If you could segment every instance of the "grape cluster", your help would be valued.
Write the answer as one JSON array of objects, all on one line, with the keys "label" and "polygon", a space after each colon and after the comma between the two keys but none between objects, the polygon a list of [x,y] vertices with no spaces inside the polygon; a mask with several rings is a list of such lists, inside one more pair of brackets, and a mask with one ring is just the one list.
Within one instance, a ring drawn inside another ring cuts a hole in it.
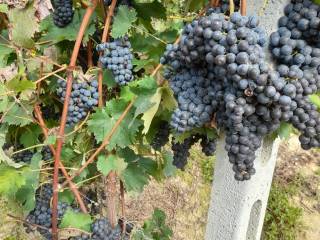
[{"label": "grape cluster", "polygon": [[72,23],[73,15],[74,15],[73,6],[72,0],[54,0],[53,6],[54,4],[54,11],[53,16],[54,24],[58,27],[63,28],[67,26],[71,21]]},{"label": "grape cluster", "polygon": [[270,36],[270,48],[275,59],[279,62],[285,64],[278,67],[278,71],[281,77],[289,81],[284,88],[283,94],[287,96],[287,100],[290,101],[291,107],[290,117],[288,121],[301,132],[299,139],[303,149],[309,149],[315,147],[320,147],[320,116],[315,105],[311,103],[308,95],[316,93],[320,88],[320,78],[319,73],[320,67],[320,45],[318,29],[320,25],[320,6],[308,0],[293,0],[284,8],[284,15],[279,19],[278,23],[279,29]]},{"label": "grape cluster", "polygon": [[178,142],[174,140],[173,139],[172,146],[172,150],[174,154],[173,159],[173,165],[177,167],[179,169],[184,170],[184,169],[187,164],[188,157],[190,156],[190,152],[189,152],[191,147],[200,140],[201,140],[200,144],[202,148],[202,152],[207,156],[213,156],[216,150],[216,139],[210,139],[205,135],[197,134],[195,134],[188,137],[182,142]]},{"label": "grape cluster", "polygon": [[[247,139],[244,145],[233,138],[233,142],[227,141],[226,150],[237,174],[242,176],[241,180],[245,180],[244,176],[254,173],[252,161],[255,157],[254,152],[260,143],[261,137],[279,126],[279,119],[263,119],[263,115],[258,115],[256,110],[266,104],[271,109],[272,102],[277,100],[279,93],[275,96],[271,89],[266,90],[267,86],[272,84],[269,74],[269,67],[264,61],[264,54],[263,47],[266,42],[266,35],[262,29],[258,27],[259,20],[254,16],[245,17],[236,12],[230,16],[230,20],[226,20],[223,14],[213,13],[207,16],[202,17],[185,26],[180,41],[177,45],[169,45],[160,63],[169,65],[165,75],[168,79],[178,101],[178,108],[172,115],[171,126],[178,132],[184,132],[197,127],[202,127],[212,119],[214,114],[219,127],[224,129],[228,140],[233,135],[240,135]],[[182,148],[188,148],[191,140],[186,141],[178,146]],[[255,146],[251,151],[246,145]],[[209,148],[216,149],[213,142]],[[186,161],[180,161],[182,167]],[[272,123],[265,124],[266,120]],[[251,127],[251,135],[251,139],[249,127]],[[249,141],[255,141],[255,145]],[[209,153],[207,148],[205,152]]]},{"label": "grape cluster", "polygon": [[53,157],[52,153],[49,147],[50,146],[46,146],[41,150],[42,158],[45,162],[46,161],[51,160]]},{"label": "grape cluster", "polygon": [[[50,230],[51,226],[51,220],[52,214],[50,205],[51,199],[53,194],[52,185],[49,184],[45,184],[37,190],[36,195],[36,201],[34,210],[31,211],[26,218],[26,221],[31,224],[35,224],[46,228],[37,227],[37,231],[46,239],[50,240],[52,239],[52,235]],[[61,221],[61,219],[69,207],[67,203],[62,202],[58,202],[58,217]],[[25,225],[27,233],[31,232],[32,228],[27,224]]]},{"label": "grape cluster", "polygon": [[151,143],[152,148],[156,150],[160,150],[169,140],[170,130],[170,126],[168,122],[166,121],[161,121],[158,130],[155,135]]},{"label": "grape cluster", "polygon": [[[289,122],[295,119],[296,124],[300,123],[300,128],[306,125],[309,130],[303,131],[304,148],[311,146],[317,146],[319,134],[314,126],[311,131],[310,126],[317,122],[314,107],[310,108],[309,104],[303,105],[301,100],[308,95],[317,91],[319,85],[318,72],[314,69],[318,66],[319,58],[318,49],[308,47],[306,42],[290,39],[289,32],[285,29],[280,28],[278,32],[271,36],[272,50],[276,52],[280,49],[279,62],[287,65],[279,65],[275,72],[267,65],[263,47],[267,44],[267,37],[264,31],[258,26],[259,22],[256,16],[242,16],[236,12],[226,19],[224,15],[213,13],[195,20],[185,26],[179,43],[175,45],[168,45],[164,55],[161,59],[161,63],[167,65],[164,75],[168,80],[178,102],[178,107],[174,112],[170,123],[174,130],[180,133],[204,126],[214,117],[218,127],[226,133],[226,149],[237,180],[248,180],[255,172],[254,166],[255,152],[261,146],[263,137],[276,130],[282,121]],[[177,154],[175,163],[182,169],[185,165],[192,139],[187,139],[182,143],[173,145],[173,149]],[[312,111],[313,116],[302,120],[300,116],[296,118],[296,110],[301,105],[305,112]],[[295,48],[287,52],[288,42]],[[312,119],[308,126],[305,124],[308,119]],[[304,61],[298,61],[303,55]],[[281,58],[285,53],[288,58]],[[215,149],[214,142],[211,149]]]},{"label": "grape cluster", "polygon": [[202,148],[202,152],[207,156],[213,156],[216,150],[216,139],[210,139],[205,136],[202,136],[202,140],[201,140],[200,144]]},{"label": "grape cluster", "polygon": [[113,41],[97,45],[97,50],[103,52],[103,54],[99,60],[104,67],[112,71],[114,77],[116,82],[120,85],[125,85],[133,80],[133,75],[132,71],[133,67],[132,62],[133,56],[130,49],[131,45],[127,37],[122,37],[124,38],[114,39]]},{"label": "grape cluster", "polygon": [[303,39],[312,45],[316,47],[320,47],[320,35],[319,31],[320,23],[320,6],[314,3],[310,0],[291,0],[291,2],[285,7],[284,11],[284,15],[279,20],[279,27],[284,27],[288,29],[291,33],[293,39]]},{"label": "grape cluster", "polygon": [[[21,162],[26,163],[30,163],[33,156],[33,152],[30,150],[24,150],[26,151],[19,152],[12,155],[12,160],[17,163]],[[23,145],[20,144],[16,145],[15,146],[9,143],[5,143],[2,148],[5,152],[11,149],[12,147],[12,151],[15,152],[20,150],[24,148]]]},{"label": "grape cluster", "polygon": [[58,120],[60,118],[60,114],[57,112],[55,110],[54,106],[49,106],[45,105],[47,106],[41,106],[41,111],[44,118],[44,119],[49,120],[49,119],[54,120]]},{"label": "grape cluster", "polygon": [[[72,86],[71,98],[70,99],[69,104],[67,121],[67,125],[73,125],[77,123],[86,117],[89,111],[91,111],[94,107],[98,105],[99,94],[98,93],[98,82],[95,80],[88,82],[74,82]],[[61,101],[64,101],[66,92],[66,81],[59,79],[58,84],[57,93]]]},{"label": "grape cluster", "polygon": [[320,64],[320,48],[311,47],[305,40],[299,39],[295,39],[295,33],[285,27],[280,27],[277,31],[271,34],[270,41],[270,47],[274,58],[278,60],[279,63],[285,64],[290,66],[292,65],[296,65],[302,68],[305,67],[318,67]]},{"label": "grape cluster", "polygon": [[106,218],[101,218],[103,219],[98,219],[92,224],[91,229],[92,227],[92,232],[91,236],[90,236],[86,234],[81,234],[81,236],[73,237],[69,239],[72,240],[85,240],[89,239],[96,240],[118,240],[122,239],[127,240],[130,238],[126,235],[123,236],[121,228],[119,224],[113,229],[110,223],[109,222]]},{"label": "grape cluster", "polygon": [[33,156],[33,152],[29,150],[25,150],[27,151],[23,151],[13,155],[12,157],[15,162],[19,162],[30,163]]}]

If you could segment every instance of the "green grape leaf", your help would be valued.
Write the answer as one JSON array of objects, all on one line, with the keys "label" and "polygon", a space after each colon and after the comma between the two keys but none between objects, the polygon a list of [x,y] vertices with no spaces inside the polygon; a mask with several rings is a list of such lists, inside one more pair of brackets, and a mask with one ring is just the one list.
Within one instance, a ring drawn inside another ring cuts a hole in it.
[{"label": "green grape leaf", "polygon": [[133,49],[134,52],[142,53],[146,55],[147,56],[149,60],[151,60],[155,62],[159,62],[160,58],[165,50],[166,44],[162,42],[161,42],[153,37],[139,33],[134,32],[130,39],[131,45]]},{"label": "green grape leaf", "polygon": [[74,201],[74,196],[71,190],[64,190],[63,192],[59,192],[58,195],[59,201],[67,203],[71,205]]},{"label": "green grape leaf", "polygon": [[26,184],[26,178],[24,174],[24,172],[22,168],[17,171],[16,169],[3,164],[0,164],[0,195],[10,196],[14,196],[19,189],[24,185]]},{"label": "green grape leaf", "polygon": [[8,12],[8,5],[6,4],[0,4],[0,12],[7,14]]},{"label": "green grape leaf", "polygon": [[25,131],[21,134],[20,139],[20,143],[24,145],[24,147],[29,147],[40,143],[39,139],[38,139],[42,132],[41,127],[40,129],[39,125],[33,125],[29,126],[26,126]]},{"label": "green grape leaf", "polygon": [[320,0],[312,0],[314,3],[320,5]]},{"label": "green grape leaf", "polygon": [[161,169],[158,169],[157,162],[150,158],[147,158],[137,154],[129,148],[125,148],[117,151],[119,157],[123,158],[128,165],[126,169],[122,172],[121,177],[123,179],[125,184],[128,191],[142,191],[144,186],[147,184],[150,178],[150,175],[156,178],[156,179],[160,179],[161,175]]},{"label": "green grape leaf", "polygon": [[[44,36],[39,40],[45,42],[49,40],[50,44],[55,44],[64,40],[75,41],[81,24],[81,23],[85,13],[85,12],[84,8],[80,10],[75,10],[75,11],[72,22],[67,26],[64,28],[60,28],[54,25],[52,17],[52,14],[43,20],[42,20],[40,25],[41,31],[45,32]],[[83,40],[84,43],[88,42],[89,38],[89,35],[94,35],[92,34],[96,31],[94,21],[95,17],[95,13],[91,18],[91,19],[84,35]]]},{"label": "green grape leaf", "polygon": [[309,97],[312,103],[316,105],[319,110],[320,108],[320,95],[314,94],[312,95],[309,96]]},{"label": "green grape leaf", "polygon": [[153,66],[155,62],[153,60],[149,59],[138,59],[134,58],[132,61],[132,63],[134,66],[134,72],[137,72],[141,70],[142,69],[149,67],[153,67]]},{"label": "green grape leaf", "polygon": [[157,208],[156,208],[153,213],[152,218],[145,221],[143,225],[142,230],[134,232],[132,238],[135,240],[149,239],[166,240],[170,240],[173,234],[172,230],[166,225],[166,217],[165,213],[161,210]]},{"label": "green grape leaf", "polygon": [[4,112],[8,107],[9,97],[8,99],[9,92],[5,86],[6,85],[4,85],[0,83],[0,96],[1,94],[0,103],[0,112]]},{"label": "green grape leaf", "polygon": [[116,155],[110,155],[106,156],[104,155],[100,155],[98,158],[97,165],[97,169],[105,176],[107,176],[110,172],[111,171],[116,171],[119,176],[122,172],[127,166],[127,165],[122,158],[120,158]]},{"label": "green grape leaf", "polygon": [[105,136],[110,132],[111,128],[110,124],[111,125],[112,125],[116,122],[113,120],[112,120],[105,110],[106,109],[100,109],[95,112],[95,113],[91,115],[90,119],[88,121],[88,128],[90,132],[94,134],[97,141],[102,142]]},{"label": "green grape leaf", "polygon": [[136,10],[139,17],[150,22],[151,18],[166,19],[166,9],[159,1],[155,0],[153,2],[147,3],[134,3],[134,7]]},{"label": "green grape leaf", "polygon": [[0,163],[4,162],[5,163],[10,166],[16,168],[20,168],[22,165],[18,163],[16,163],[11,159],[7,156],[2,147],[3,147],[6,142],[6,135],[8,131],[6,124],[3,124],[0,128]]},{"label": "green grape leaf", "polygon": [[0,44],[0,67],[4,67],[7,66],[7,61],[8,57],[10,54],[15,52],[15,49],[3,44]]},{"label": "green grape leaf", "polygon": [[68,209],[64,215],[62,219],[62,221],[59,227],[62,228],[73,228],[80,229],[85,231],[90,232],[90,227],[93,221],[92,220],[90,215],[88,214],[87,214],[76,212],[70,209]]},{"label": "green grape leaf", "polygon": [[171,152],[167,151],[166,151],[161,154],[161,155],[164,161],[164,169],[163,169],[165,177],[170,177],[175,175],[177,169],[173,164],[173,154]]},{"label": "green grape leaf", "polygon": [[4,116],[3,121],[4,123],[8,123],[10,125],[24,126],[29,124],[29,123],[33,122],[32,115],[31,117],[32,111],[32,106],[26,105],[23,107],[17,104],[15,104],[11,106],[13,107],[9,107],[9,110],[5,113],[8,113]]},{"label": "green grape leaf", "polygon": [[113,22],[111,34],[112,37],[117,38],[124,36],[129,30],[132,26],[133,25],[131,24],[135,22],[137,18],[136,16],[137,14],[135,10],[133,9],[129,9],[128,6],[122,5],[121,4],[118,8],[117,14],[115,16],[113,20]]},{"label": "green grape leaf", "polygon": [[36,89],[36,85],[35,83],[24,78],[22,78],[18,75],[15,77],[7,83],[7,86],[9,90],[13,90],[18,93],[27,90],[34,90]]},{"label": "green grape leaf", "polygon": [[19,46],[27,48],[31,48],[34,46],[34,42],[32,39],[35,33],[39,29],[39,25],[35,16],[35,12],[36,10],[31,3],[26,8],[22,9],[14,8],[10,9],[8,15],[10,23],[12,27],[12,39],[15,44]]},{"label": "green grape leaf", "polygon": [[[106,108],[97,110],[94,114],[92,114],[88,122],[88,128],[90,132],[94,134],[95,137],[98,142],[102,142],[107,135],[108,135],[118,119],[124,111],[128,104],[126,101],[119,99],[113,99],[108,102]],[[133,143],[134,140],[139,127],[141,125],[141,121],[137,119],[132,120],[133,116],[133,110],[131,109],[119,126],[113,135],[107,147],[107,149],[111,150],[117,146],[121,148],[125,147]]]},{"label": "green grape leaf", "polygon": [[23,205],[23,209],[26,213],[30,211],[34,208],[35,204],[35,193],[39,185],[39,180],[41,165],[42,156],[40,152],[36,152],[33,156],[31,160],[30,167],[25,171],[24,176],[26,180],[26,184],[19,189],[16,195],[17,200],[19,200]]},{"label": "green grape leaf", "polygon": [[141,192],[146,184],[148,183],[149,179],[148,175],[143,171],[143,169],[136,164],[129,164],[127,168],[125,169],[121,175],[121,177],[123,180],[127,191],[132,191]]},{"label": "green grape leaf", "polygon": [[283,139],[287,139],[289,138],[291,133],[292,133],[292,125],[288,123],[281,123],[280,128],[278,130],[278,135]]},{"label": "green grape leaf", "polygon": [[136,107],[135,116],[136,117],[141,114],[146,112],[149,109],[156,103],[151,103],[151,99],[156,92],[157,90],[157,84],[154,78],[149,76],[146,77],[138,81],[133,82],[129,87],[130,87],[130,91],[136,95],[137,97],[134,102],[134,106]]},{"label": "green grape leaf", "polygon": [[203,8],[203,7],[205,4],[205,0],[189,0],[187,5],[186,6],[186,10],[192,12],[194,12],[202,8]]},{"label": "green grape leaf", "polygon": [[56,136],[54,135],[49,135],[47,139],[46,139],[44,143],[50,145],[52,145],[56,143]]}]

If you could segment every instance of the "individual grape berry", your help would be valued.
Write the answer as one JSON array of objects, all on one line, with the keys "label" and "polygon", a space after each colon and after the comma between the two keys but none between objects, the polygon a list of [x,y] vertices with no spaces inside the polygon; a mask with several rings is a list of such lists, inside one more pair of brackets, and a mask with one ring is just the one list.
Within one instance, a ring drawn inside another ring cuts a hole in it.
[{"label": "individual grape berry", "polygon": [[112,71],[114,77],[116,82],[120,85],[125,85],[132,81],[134,77],[132,71],[133,67],[132,62],[133,56],[130,49],[131,45],[127,37],[122,37],[124,38],[114,39],[113,41],[97,45],[97,50],[103,52],[103,54],[99,60],[104,67]]},{"label": "individual grape berry", "polygon": [[68,24],[72,22],[73,17],[74,13],[72,4],[72,0],[53,0],[54,10],[53,16],[54,24],[58,27],[63,28],[67,26]]}]

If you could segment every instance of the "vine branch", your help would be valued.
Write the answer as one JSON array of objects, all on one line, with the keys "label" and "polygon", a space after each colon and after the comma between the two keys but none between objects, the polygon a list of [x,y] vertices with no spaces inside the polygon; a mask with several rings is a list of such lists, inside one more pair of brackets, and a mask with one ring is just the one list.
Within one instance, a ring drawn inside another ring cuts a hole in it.
[{"label": "vine branch", "polygon": [[247,1],[245,0],[241,0],[240,7],[240,12],[242,16],[245,16],[246,15],[247,5]]},{"label": "vine branch", "polygon": [[80,27],[76,40],[70,61],[69,66],[67,73],[67,77],[66,94],[64,102],[63,109],[59,131],[59,134],[56,143],[56,151],[54,165],[53,188],[52,213],[52,232],[53,240],[58,240],[58,228],[57,230],[58,218],[57,220],[58,214],[57,208],[58,202],[58,178],[59,164],[61,161],[61,154],[63,143],[63,139],[66,123],[70,98],[72,87],[73,78],[73,74],[71,70],[76,66],[76,62],[82,40],[86,29],[89,23],[89,21],[97,5],[97,0],[92,0],[92,4],[87,8]]}]

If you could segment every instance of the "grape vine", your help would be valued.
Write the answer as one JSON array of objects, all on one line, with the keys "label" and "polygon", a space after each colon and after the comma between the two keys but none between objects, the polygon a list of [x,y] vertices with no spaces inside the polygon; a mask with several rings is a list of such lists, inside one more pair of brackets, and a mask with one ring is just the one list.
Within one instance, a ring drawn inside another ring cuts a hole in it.
[{"label": "grape vine", "polygon": [[[306,150],[320,147],[320,127],[319,105],[314,104],[320,87],[319,5],[307,0],[291,0],[284,10],[284,14],[279,20],[277,29],[269,37],[259,23],[259,18],[254,15],[244,16],[246,6],[240,1],[234,1],[231,7],[228,0],[221,0],[219,6],[202,6],[202,1],[196,1],[184,10],[174,11],[166,1],[138,2],[123,0],[81,2],[68,0],[52,0],[53,8],[29,4],[18,11],[13,8],[1,9],[5,21],[1,24],[0,65],[5,69],[1,72],[0,91],[0,168],[1,194],[18,204],[27,215],[25,219],[17,217],[25,226],[27,232],[39,231],[46,239],[58,239],[58,227],[79,229],[68,239],[129,239],[136,229],[147,232],[149,239],[155,236],[150,224],[141,228],[136,223],[132,232],[125,230],[125,192],[141,191],[151,179],[161,180],[172,173],[173,165],[182,170],[186,168],[191,148],[196,145],[207,156],[213,156],[216,150],[218,138],[225,134],[225,147],[237,181],[249,180],[256,172],[254,162],[257,149],[261,147],[264,138],[278,131],[284,125],[290,124],[299,131],[301,147]],[[97,185],[102,178],[107,192],[91,197],[87,190],[84,195],[85,185]],[[173,234],[165,228],[160,239],[168,239]],[[116,214],[119,191],[121,196],[121,214]],[[265,51],[269,51],[275,66],[271,68]],[[100,206],[108,205],[108,219]],[[196,18],[190,9],[202,9]],[[95,208],[87,207],[94,202]],[[24,29],[28,19],[28,30]],[[122,222],[118,223],[118,215]]]}]

